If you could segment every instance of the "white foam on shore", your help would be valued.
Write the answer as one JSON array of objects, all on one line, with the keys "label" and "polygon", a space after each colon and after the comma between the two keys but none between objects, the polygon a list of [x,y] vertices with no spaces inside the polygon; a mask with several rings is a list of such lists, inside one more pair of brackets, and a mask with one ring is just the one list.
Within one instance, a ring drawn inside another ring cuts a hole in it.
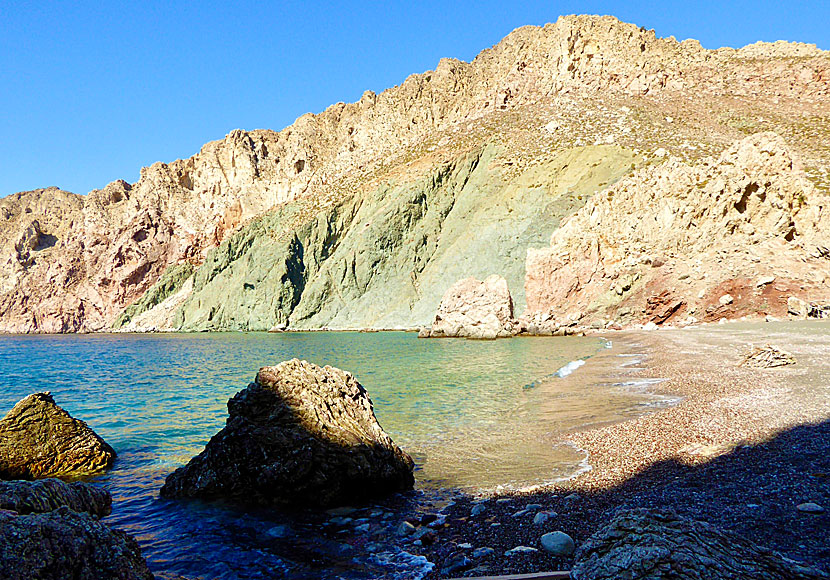
[{"label": "white foam on shore", "polygon": [[619,354],[616,356],[632,359],[627,361],[620,364],[619,366],[625,368],[637,365],[641,363],[645,360],[646,356],[645,354],[634,353],[636,354]]},{"label": "white foam on shore", "polygon": [[585,360],[580,359],[568,363],[555,372],[553,376],[563,378],[571,374],[577,369],[585,364]]},{"label": "white foam on shore", "polygon": [[395,551],[389,551],[376,553],[369,557],[369,562],[389,570],[389,574],[383,576],[397,580],[421,580],[435,568],[435,564],[431,562],[424,556],[412,554],[403,550]]}]

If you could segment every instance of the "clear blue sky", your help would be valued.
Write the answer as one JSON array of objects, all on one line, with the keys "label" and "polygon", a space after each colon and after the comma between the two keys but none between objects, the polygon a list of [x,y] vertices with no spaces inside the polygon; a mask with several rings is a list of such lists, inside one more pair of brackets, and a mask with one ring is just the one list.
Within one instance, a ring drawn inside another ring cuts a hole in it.
[{"label": "clear blue sky", "polygon": [[82,194],[116,179],[138,180],[140,166],[191,156],[207,141],[221,138],[232,129],[283,128],[304,112],[318,112],[336,101],[356,101],[366,88],[379,92],[402,81],[407,75],[433,68],[442,56],[469,60],[520,25],[552,23],[560,14],[583,13],[609,14],[679,39],[696,38],[706,47],[741,46],[757,40],[799,40],[830,50],[830,2],[754,1],[540,1],[513,3],[502,0],[375,2],[180,2],[32,2],[0,1],[0,195],[53,185]]}]

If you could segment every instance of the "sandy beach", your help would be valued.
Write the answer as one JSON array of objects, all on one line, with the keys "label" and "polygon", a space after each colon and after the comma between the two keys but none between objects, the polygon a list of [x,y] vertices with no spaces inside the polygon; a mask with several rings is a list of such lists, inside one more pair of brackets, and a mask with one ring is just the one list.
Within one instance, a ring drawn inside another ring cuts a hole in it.
[{"label": "sandy beach", "polygon": [[[431,577],[471,576],[570,569],[571,559],[555,558],[540,549],[539,538],[546,532],[561,530],[572,536],[577,546],[621,510],[638,507],[674,509],[679,514],[735,531],[792,559],[830,571],[830,514],[810,515],[795,509],[805,501],[830,506],[830,323],[818,322],[734,323],[650,332],[628,331],[603,335],[616,344],[606,356],[620,356],[615,372],[617,381],[648,385],[654,393],[680,398],[677,403],[630,420],[569,434],[568,440],[587,452],[591,469],[570,480],[525,493],[497,496],[463,497],[447,510],[448,517],[435,542],[417,550],[438,564]],[[749,345],[772,345],[794,354],[797,364],[765,370],[738,366]],[[506,551],[519,546],[539,549],[505,557]],[[476,548],[493,548],[491,555],[473,557]],[[549,512],[546,523],[533,523],[539,512]],[[448,569],[465,558],[466,565]]]}]

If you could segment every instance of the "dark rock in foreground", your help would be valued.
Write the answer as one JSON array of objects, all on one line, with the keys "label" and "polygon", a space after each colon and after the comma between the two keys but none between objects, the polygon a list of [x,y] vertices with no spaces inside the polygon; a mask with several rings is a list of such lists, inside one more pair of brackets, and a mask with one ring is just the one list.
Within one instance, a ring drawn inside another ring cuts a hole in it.
[{"label": "dark rock in foreground", "polygon": [[412,488],[414,483],[412,459],[396,445],[377,422],[368,393],[350,373],[328,366],[322,368],[304,361],[293,360],[260,369],[255,381],[228,402],[229,416],[226,426],[210,440],[203,452],[168,477],[161,491],[162,497],[226,498],[242,502],[315,506],[328,506],[359,501]]},{"label": "dark rock in foreground", "polygon": [[82,421],[73,418],[63,409],[56,404],[49,393],[35,393],[19,401],[0,423],[0,479],[33,479],[53,477],[86,475],[102,471],[111,465],[116,456],[115,451]]},{"label": "dark rock in foreground", "polygon": [[85,512],[98,517],[103,517],[111,513],[111,496],[107,491],[83,482],[66,483],[56,479],[46,479],[35,481],[0,481],[0,509],[13,511],[22,514],[49,512],[60,507],[65,506],[76,512]]},{"label": "dark rock in foreground", "polygon": [[772,551],[761,547],[735,534],[722,531],[708,524],[684,519],[670,512],[655,512],[639,509],[618,516],[607,526],[596,533],[581,546],[575,556],[577,562],[571,571],[573,580],[658,580],[662,579],[685,580],[801,580],[828,578],[826,574],[799,564]]},{"label": "dark rock in foreground", "polygon": [[62,580],[66,579],[87,580],[153,580],[152,576],[142,556],[137,542],[124,532],[111,529],[89,514],[75,512],[66,507],[43,514],[20,515],[0,511],[0,578],[8,580]]}]

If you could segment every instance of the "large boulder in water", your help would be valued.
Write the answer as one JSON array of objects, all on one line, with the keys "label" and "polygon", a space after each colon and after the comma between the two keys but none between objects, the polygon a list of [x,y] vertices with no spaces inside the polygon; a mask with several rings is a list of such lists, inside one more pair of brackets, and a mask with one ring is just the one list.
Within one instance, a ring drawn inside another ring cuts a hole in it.
[{"label": "large boulder in water", "polygon": [[772,551],[759,546],[733,533],[722,531],[708,524],[681,518],[672,512],[637,509],[620,515],[582,544],[575,556],[576,563],[571,570],[573,580],[739,580],[801,580],[826,579],[830,576],[787,559]]},{"label": "large boulder in water", "polygon": [[8,510],[23,514],[48,512],[63,506],[67,507],[76,512],[85,512],[95,516],[102,517],[111,514],[111,495],[105,490],[83,482],[66,483],[57,479],[44,479],[36,481],[0,481],[0,510]]},{"label": "large boulder in water", "polygon": [[62,580],[70,578],[81,580],[115,579],[120,580],[153,580],[152,575],[134,538],[121,531],[111,529],[96,518],[86,513],[78,513],[64,506],[48,513],[24,515],[0,510],[0,578],[8,580]]},{"label": "large boulder in water", "polygon": [[482,339],[492,339],[512,336],[515,324],[513,317],[513,302],[505,279],[498,275],[492,275],[481,281],[472,277],[463,279],[452,285],[443,297],[429,332],[424,332],[419,336],[436,337],[462,337]]},{"label": "large boulder in water", "polygon": [[329,366],[321,367],[295,359],[260,369],[255,381],[228,402],[229,417],[225,427],[211,439],[203,452],[168,477],[161,491],[163,497],[227,498],[244,502],[320,506],[350,503],[413,488],[413,461],[383,430],[375,417],[371,401],[365,390],[350,373]]},{"label": "large boulder in water", "polygon": [[75,419],[55,403],[49,392],[29,395],[16,404],[0,423],[0,479],[35,479],[40,478],[87,475],[102,471],[111,465],[116,456],[115,451],[82,421]]}]

